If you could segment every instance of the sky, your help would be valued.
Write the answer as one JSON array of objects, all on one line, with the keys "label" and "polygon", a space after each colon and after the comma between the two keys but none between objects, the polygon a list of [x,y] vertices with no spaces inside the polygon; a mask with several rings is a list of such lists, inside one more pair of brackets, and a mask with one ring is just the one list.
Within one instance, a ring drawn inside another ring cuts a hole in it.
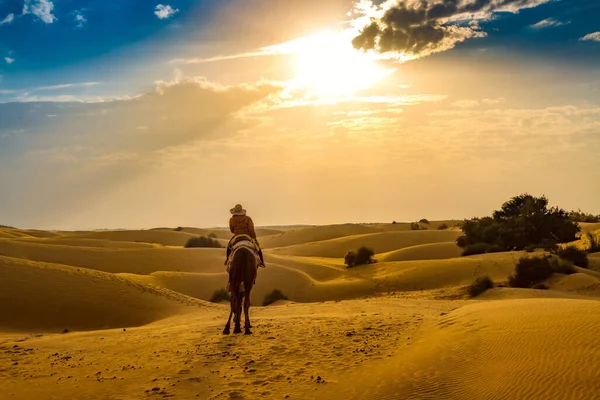
[{"label": "sky", "polygon": [[0,224],[43,229],[150,228],[160,226],[226,226],[232,206],[241,202],[257,225],[321,224],[456,219],[488,215],[513,196],[523,193],[548,196],[550,204],[600,215],[600,3],[596,0],[389,0],[383,1],[319,0],[167,0],[163,3],[139,0],[0,0]]}]

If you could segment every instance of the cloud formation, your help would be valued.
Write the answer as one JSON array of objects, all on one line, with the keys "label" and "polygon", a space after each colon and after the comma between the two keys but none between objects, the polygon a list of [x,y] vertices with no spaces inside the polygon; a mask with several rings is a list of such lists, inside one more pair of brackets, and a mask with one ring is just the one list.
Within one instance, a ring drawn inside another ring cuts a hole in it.
[{"label": "cloud formation", "polygon": [[600,31],[598,32],[596,32],[588,34],[581,38],[580,37],[580,41],[589,41],[600,42]]},{"label": "cloud formation", "polygon": [[478,24],[478,20],[485,20],[498,11],[517,13],[521,9],[534,7],[550,0],[476,0],[468,2],[457,0],[434,1],[430,0],[388,0],[378,5],[372,1],[363,0],[355,8],[353,12],[357,16],[352,25],[360,31],[353,41],[356,49],[370,50],[402,60],[408,60],[422,57],[454,48],[456,44],[472,38],[480,38],[486,36]]},{"label": "cloud formation", "polygon": [[156,6],[154,14],[160,19],[167,19],[171,17],[176,13],[179,12],[179,9],[173,9],[170,5],[166,5],[160,4]]},{"label": "cloud formation", "polygon": [[565,25],[570,24],[570,21],[564,22],[557,20],[553,18],[548,18],[530,26],[535,29],[542,29],[546,28],[562,26]]},{"label": "cloud formation", "polygon": [[54,3],[50,0],[25,0],[23,11],[22,15],[30,14],[34,15],[44,22],[48,24],[53,23],[57,18],[53,15]]},{"label": "cloud formation", "polygon": [[76,23],[76,27],[78,28],[82,28],[87,22],[87,20],[80,11],[75,11],[74,14],[74,18]]},{"label": "cloud formation", "polygon": [[14,19],[14,14],[10,13],[1,21],[0,20],[0,25],[8,24],[12,22]]},{"label": "cloud formation", "polygon": [[14,63],[15,59],[8,57],[6,57],[4,58],[6,63],[9,64],[10,64]]}]

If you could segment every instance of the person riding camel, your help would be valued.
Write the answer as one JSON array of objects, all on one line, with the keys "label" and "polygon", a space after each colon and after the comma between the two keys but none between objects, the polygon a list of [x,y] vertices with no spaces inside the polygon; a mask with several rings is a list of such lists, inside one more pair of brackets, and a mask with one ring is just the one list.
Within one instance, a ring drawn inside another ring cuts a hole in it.
[{"label": "person riding camel", "polygon": [[250,217],[246,215],[246,211],[239,203],[229,211],[232,215],[229,221],[230,230],[233,235],[227,247],[227,255],[225,263],[227,266],[233,245],[240,236],[246,236],[250,238],[254,244],[257,250],[257,252],[260,258],[260,267],[265,267],[262,251],[258,243],[253,221]]}]

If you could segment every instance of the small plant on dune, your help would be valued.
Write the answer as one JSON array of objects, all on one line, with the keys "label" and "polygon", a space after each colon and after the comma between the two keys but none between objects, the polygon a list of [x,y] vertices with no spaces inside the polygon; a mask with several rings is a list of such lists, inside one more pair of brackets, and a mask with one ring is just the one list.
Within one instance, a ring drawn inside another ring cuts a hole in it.
[{"label": "small plant on dune", "polygon": [[179,232],[183,231],[183,228],[182,227],[178,227],[173,230]]},{"label": "small plant on dune", "polygon": [[555,254],[562,259],[564,259],[572,262],[573,264],[582,268],[588,268],[589,262],[586,251],[581,250],[574,246],[567,246],[559,248],[555,251]]},{"label": "small plant on dune", "polygon": [[417,222],[412,222],[410,225],[410,229],[413,230],[426,230],[426,228],[422,226]]},{"label": "small plant on dune", "polygon": [[398,223],[395,221],[392,222],[393,226],[394,225]]},{"label": "small plant on dune", "polygon": [[201,236],[199,237],[190,238],[186,244],[184,248],[222,248],[220,242],[212,238]]},{"label": "small plant on dune", "polygon": [[448,229],[448,225],[444,223],[440,224],[442,225],[439,225],[437,229],[440,230],[444,230]]},{"label": "small plant on dune", "polygon": [[521,288],[530,288],[537,284],[541,283],[547,279],[552,275],[553,271],[549,256],[544,256],[542,257],[534,257],[530,258],[526,257],[519,259],[519,260],[516,266],[514,275],[511,275],[508,282],[510,287]]},{"label": "small plant on dune", "polygon": [[431,223],[426,219],[423,219],[419,220],[419,223],[427,224]]},{"label": "small plant on dune", "polygon": [[208,236],[209,238],[216,239],[218,238],[217,234],[213,232],[211,232]]},{"label": "small plant on dune", "polygon": [[354,266],[356,262],[356,253],[352,251],[350,251],[345,255],[344,260],[344,262],[347,267],[350,268],[354,267]]},{"label": "small plant on dune", "polygon": [[263,306],[267,306],[279,300],[288,300],[287,296],[285,296],[281,290],[277,289],[276,289],[266,295],[263,302]]},{"label": "small plant on dune", "polygon": [[356,253],[355,264],[353,265],[361,265],[370,264],[375,262],[376,261],[371,258],[375,255],[374,250],[365,246],[361,246],[357,251]]},{"label": "small plant on dune", "polygon": [[482,276],[484,277],[479,277],[469,286],[467,290],[470,297],[473,298],[485,292],[485,291],[494,287],[494,282],[487,276]]},{"label": "small plant on dune", "polygon": [[213,303],[219,303],[223,301],[230,301],[230,293],[225,289],[219,289],[214,292],[209,301]]}]

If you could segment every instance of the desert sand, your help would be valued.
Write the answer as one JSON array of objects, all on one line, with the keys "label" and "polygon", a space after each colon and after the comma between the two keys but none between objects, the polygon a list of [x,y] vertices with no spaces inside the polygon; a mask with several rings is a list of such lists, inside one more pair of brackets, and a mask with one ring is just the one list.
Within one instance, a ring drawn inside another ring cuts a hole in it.
[{"label": "desert sand", "polygon": [[[252,295],[253,335],[222,335],[229,304],[208,302],[214,292],[225,287],[224,249],[186,249],[182,246],[191,236],[213,234],[224,243],[230,235],[225,229],[164,228],[142,231],[52,232],[0,228],[0,399],[310,399],[600,399],[600,253],[590,255],[590,269],[578,268],[573,275],[554,274],[546,283],[548,290],[502,288],[523,252],[511,252],[462,257],[454,241],[460,234],[453,221],[432,221],[427,230],[411,232],[409,224],[342,225],[258,230],[268,268],[260,270]],[[364,245],[374,248],[377,263],[346,269],[343,262],[344,253]],[[471,300],[465,287],[486,274],[499,286]],[[290,299],[262,307],[263,296],[278,288]],[[582,224],[585,231],[600,234],[597,224]],[[450,229],[435,229],[444,222]]]}]

